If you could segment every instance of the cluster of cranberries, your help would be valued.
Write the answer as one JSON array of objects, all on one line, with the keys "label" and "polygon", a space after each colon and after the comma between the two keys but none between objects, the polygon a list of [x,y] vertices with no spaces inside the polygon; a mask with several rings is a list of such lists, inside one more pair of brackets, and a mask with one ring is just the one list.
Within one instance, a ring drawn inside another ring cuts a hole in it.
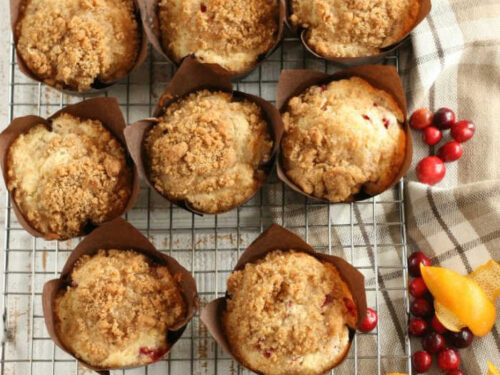
[{"label": "cluster of cranberries", "polygon": [[462,156],[463,152],[462,144],[472,138],[475,131],[475,127],[473,123],[469,121],[456,121],[455,113],[450,108],[440,108],[434,113],[426,108],[422,108],[415,111],[410,118],[410,126],[414,129],[423,131],[422,135],[423,141],[429,145],[436,145],[443,139],[443,131],[450,129],[450,135],[453,140],[446,143],[438,149],[437,156],[429,156],[421,160],[417,166],[416,170],[419,181],[430,185],[434,185],[441,181],[445,176],[446,170],[444,162],[452,162],[457,160]]},{"label": "cluster of cranberries", "polygon": [[[459,369],[461,360],[459,354],[456,349],[468,347],[472,342],[474,337],[471,331],[467,327],[456,333],[449,331],[443,326],[434,314],[433,303],[433,297],[428,291],[426,284],[421,276],[420,265],[421,263],[427,266],[432,265],[429,259],[423,252],[415,252],[408,259],[408,265],[409,273],[413,278],[410,283],[409,288],[409,292],[414,299],[411,301],[410,308],[411,314],[415,317],[410,320],[408,329],[410,334],[415,337],[422,337],[422,344],[423,350],[415,352],[412,357],[412,364],[416,373],[424,373],[431,367],[432,361],[431,355],[437,355],[437,364],[440,369],[446,372],[446,375],[466,375]],[[452,347],[447,346],[448,342]]]}]

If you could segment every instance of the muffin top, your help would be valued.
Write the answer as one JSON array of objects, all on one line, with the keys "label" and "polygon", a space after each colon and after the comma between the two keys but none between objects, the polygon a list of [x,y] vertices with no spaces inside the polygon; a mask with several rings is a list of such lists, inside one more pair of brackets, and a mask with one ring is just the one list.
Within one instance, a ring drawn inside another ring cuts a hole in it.
[{"label": "muffin top", "polygon": [[307,29],[306,38],[307,44],[318,54],[329,58],[367,56],[379,53],[380,49],[394,44],[403,38],[415,25],[420,7],[419,0],[291,0],[292,12],[290,19],[293,25]]},{"label": "muffin top", "polygon": [[303,374],[310,375],[323,373],[337,364],[344,356],[349,347],[349,330],[347,326],[355,326],[357,319],[357,311],[351,293],[334,266],[329,263],[319,261],[311,255],[301,252],[275,250],[256,262],[246,264],[244,269],[231,274],[227,283],[229,296],[222,321],[226,336],[230,344],[232,352],[244,365],[255,371],[268,375]]},{"label": "muffin top", "polygon": [[278,18],[279,6],[277,0],[236,0],[232,1],[220,0],[159,0],[159,20],[163,47],[178,64],[185,57],[192,54],[201,62],[218,64],[228,71],[235,72],[243,72],[253,67],[257,62],[259,56],[268,52],[276,41],[278,28]]},{"label": "muffin top", "polygon": [[401,124],[404,120],[404,115],[392,96],[386,92],[375,88],[361,78],[354,77],[319,86],[312,86],[300,95],[290,99],[283,115],[285,133],[282,142],[282,157],[284,170],[288,177],[306,193],[331,202],[351,201],[362,190],[372,196],[386,190],[396,177],[402,167],[406,150],[406,136]]},{"label": "muffin top", "polygon": [[17,49],[25,64],[35,75],[48,84],[57,87],[80,91],[88,90],[97,78],[102,82],[111,82],[126,75],[134,65],[139,51],[140,39],[140,31],[135,15],[134,0],[24,0],[20,17],[16,25]]},{"label": "muffin top", "polygon": [[184,200],[195,209],[207,213],[220,213],[233,208],[249,199],[258,189],[267,175],[261,166],[270,160],[270,154],[273,143],[261,109],[255,104],[246,100],[233,101],[230,93],[201,90],[169,105],[157,124],[153,126],[145,138],[146,163],[150,180],[158,191],[169,199],[177,201]]},{"label": "muffin top", "polygon": [[129,200],[132,189],[132,168],[128,165],[124,148],[116,138],[98,120],[85,120],[63,113],[52,120],[50,129],[44,124],[35,125],[28,132],[17,137],[8,150],[7,159],[7,186],[25,219],[48,239],[65,239],[81,235],[87,224],[99,224],[121,215]]},{"label": "muffin top", "polygon": [[145,255],[133,251],[115,250],[99,250],[97,254],[92,256],[85,255],[78,260],[71,274],[71,284],[57,296],[55,303],[56,333],[66,348],[78,358],[93,366],[101,368],[111,368],[146,364],[159,359],[168,351],[167,331],[185,317],[186,305],[173,277],[167,267],[152,263]]}]

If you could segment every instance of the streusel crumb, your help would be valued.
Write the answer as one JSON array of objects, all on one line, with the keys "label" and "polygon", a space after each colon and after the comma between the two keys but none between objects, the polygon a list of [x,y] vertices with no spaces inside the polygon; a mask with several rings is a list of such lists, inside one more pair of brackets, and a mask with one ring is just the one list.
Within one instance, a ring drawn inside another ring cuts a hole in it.
[{"label": "streusel crumb", "polygon": [[223,0],[159,0],[159,17],[162,41],[165,50],[169,52],[177,62],[193,53],[199,61],[207,63],[215,63],[232,72],[241,72],[249,69],[256,64],[259,56],[267,52],[276,41],[278,26],[278,1],[272,0],[235,0],[231,1]]},{"label": "streusel crumb", "polygon": [[138,55],[140,40],[140,31],[135,15],[134,0],[25,0],[20,17],[16,25],[17,49],[23,60],[31,71],[49,85],[81,91],[90,89],[96,78],[103,82],[111,82],[126,75],[132,69]]},{"label": "streusel crumb", "polygon": [[194,209],[207,213],[218,213],[226,211],[244,202],[255,193],[266,176],[262,166],[270,160],[270,152],[273,144],[267,125],[260,108],[254,103],[247,101],[233,101],[230,93],[201,90],[169,105],[164,114],[146,136],[145,143],[149,177],[158,191],[172,200],[186,200]]},{"label": "streusel crumb", "polygon": [[406,150],[406,136],[402,127],[404,115],[391,95],[384,91],[375,88],[361,78],[353,77],[320,86],[312,86],[299,96],[290,99],[283,117],[285,132],[282,142],[283,162],[286,175],[306,193],[333,202],[351,201],[361,190],[369,194],[374,195],[386,190],[402,168]]},{"label": "streusel crumb", "polygon": [[50,130],[43,124],[36,125],[26,133],[21,135],[13,142],[8,151],[7,160],[8,179],[7,186],[24,217],[32,226],[47,237],[53,239],[65,239],[80,235],[88,223],[96,225],[117,217],[122,213],[130,197],[132,188],[132,168],[128,165],[124,148],[116,138],[98,120],[83,120],[67,114],[63,114],[52,120]]},{"label": "streusel crumb", "polygon": [[306,40],[309,46],[319,54],[325,57],[353,57],[373,55],[379,53],[380,49],[396,43],[414,27],[420,7],[419,0],[297,0],[292,0],[292,14],[290,18],[293,25],[307,29]]},{"label": "streusel crumb", "polygon": [[64,346],[78,358],[96,367],[107,368],[142,365],[159,359],[168,351],[167,330],[184,318],[186,311],[185,303],[179,289],[167,267],[155,264],[144,255],[134,251],[114,250],[100,250],[93,256],[86,255],[78,260],[71,274],[71,284],[62,291],[55,301],[56,331]]},{"label": "streusel crumb", "polygon": [[231,274],[227,283],[229,297],[223,319],[224,330],[234,355],[252,370],[268,375],[277,375],[300,374],[311,375],[322,374],[336,364],[342,358],[349,347],[349,333],[348,326],[355,326],[357,319],[357,310],[350,291],[333,265],[320,261],[308,254],[300,252],[275,250],[255,263],[247,263],[244,269]]}]

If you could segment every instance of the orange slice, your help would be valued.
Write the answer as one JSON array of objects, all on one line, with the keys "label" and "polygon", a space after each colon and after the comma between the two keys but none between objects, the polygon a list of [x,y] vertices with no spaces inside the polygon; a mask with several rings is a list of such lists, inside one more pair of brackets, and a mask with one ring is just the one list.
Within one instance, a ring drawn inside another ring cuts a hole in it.
[{"label": "orange slice", "polygon": [[488,371],[487,375],[500,375],[500,371],[489,361],[488,362]]},{"label": "orange slice", "polygon": [[462,328],[466,327],[454,313],[445,307],[435,299],[434,304],[435,314],[438,319],[445,328],[450,331],[455,332],[459,332]]},{"label": "orange slice", "polygon": [[491,301],[494,302],[496,298],[500,297],[500,264],[492,260],[483,265],[475,269],[468,277],[476,281],[482,288]]}]

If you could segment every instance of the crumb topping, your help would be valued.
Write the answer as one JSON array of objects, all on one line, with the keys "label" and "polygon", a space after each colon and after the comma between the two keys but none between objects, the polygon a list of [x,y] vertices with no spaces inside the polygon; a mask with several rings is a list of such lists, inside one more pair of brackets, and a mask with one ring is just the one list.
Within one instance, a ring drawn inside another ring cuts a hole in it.
[{"label": "crumb topping", "polygon": [[122,213],[130,197],[132,188],[132,169],[127,163],[124,147],[98,120],[83,120],[67,114],[62,114],[52,121],[50,130],[43,124],[36,125],[26,133],[19,136],[9,148],[7,158],[7,186],[24,217],[33,227],[51,239],[65,239],[81,235],[86,224],[91,223],[96,225],[117,217]]},{"label": "crumb topping", "polygon": [[319,54],[326,57],[353,57],[373,55],[379,53],[380,49],[394,44],[403,38],[415,25],[420,7],[418,0],[319,0],[291,0],[293,13],[290,18],[293,25],[307,29],[306,38],[308,45]]},{"label": "crumb topping", "polygon": [[31,71],[49,85],[81,91],[88,90],[96,79],[106,82],[111,82],[124,76],[132,69],[138,55],[140,42],[140,32],[135,15],[134,0],[25,0],[19,20],[16,25],[16,33],[18,38],[17,49],[23,60]]},{"label": "crumb topping", "polygon": [[270,0],[240,0],[236,1],[216,0],[159,0],[159,20],[163,47],[178,62],[187,55],[194,54],[201,62],[218,64],[227,70],[235,72],[242,72],[249,69],[256,64],[258,57],[268,51],[276,41],[276,34],[278,30],[278,1]]},{"label": "crumb topping", "polygon": [[184,318],[186,311],[185,303],[178,287],[167,267],[156,264],[144,255],[136,251],[112,250],[100,250],[93,256],[85,255],[78,260],[71,274],[71,284],[62,291],[55,301],[56,331],[64,346],[79,358],[96,367],[107,368],[130,366],[146,364],[160,358],[168,351],[167,330]]},{"label": "crumb topping", "polygon": [[246,264],[245,268],[230,275],[227,284],[229,297],[223,319],[224,329],[234,355],[255,371],[270,375],[301,374],[322,374],[336,364],[343,356],[349,345],[349,334],[347,325],[354,326],[357,319],[356,309],[351,293],[333,265],[321,262],[312,256],[301,252],[275,250],[259,261]]},{"label": "crumb topping", "polygon": [[358,76],[319,86],[312,86],[300,95],[291,99],[283,116],[285,131],[282,143],[284,169],[288,177],[306,193],[333,202],[342,202],[352,200],[354,195],[363,189],[367,194],[375,195],[385,190],[399,173],[405,156],[406,147],[405,134],[401,124],[404,120],[404,115],[391,95],[373,87]]},{"label": "crumb topping", "polygon": [[228,93],[201,90],[169,105],[157,124],[150,130],[145,139],[145,150],[148,161],[148,172],[151,180],[158,191],[172,200],[187,200],[192,207],[205,213],[218,213],[229,210],[250,198],[257,190],[266,176],[261,166],[269,161],[272,143],[268,127],[261,110],[256,104],[248,101],[232,101],[232,96]]}]

